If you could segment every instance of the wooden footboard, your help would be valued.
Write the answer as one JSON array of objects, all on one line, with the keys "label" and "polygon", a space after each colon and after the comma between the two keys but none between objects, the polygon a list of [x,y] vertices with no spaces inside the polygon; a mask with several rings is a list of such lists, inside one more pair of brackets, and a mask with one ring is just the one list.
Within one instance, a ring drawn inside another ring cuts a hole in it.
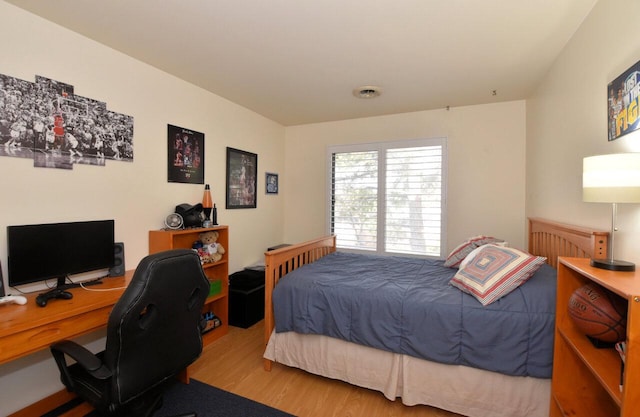
[{"label": "wooden footboard", "polygon": [[[272,292],[281,277],[287,273],[292,271],[304,265],[315,261],[328,254],[336,251],[336,241],[335,236],[327,236],[271,251],[265,253],[265,312],[264,316],[265,338],[265,347],[268,342],[270,336],[275,326],[273,315],[272,298]],[[266,370],[271,370],[271,361],[265,359],[264,366]]]}]

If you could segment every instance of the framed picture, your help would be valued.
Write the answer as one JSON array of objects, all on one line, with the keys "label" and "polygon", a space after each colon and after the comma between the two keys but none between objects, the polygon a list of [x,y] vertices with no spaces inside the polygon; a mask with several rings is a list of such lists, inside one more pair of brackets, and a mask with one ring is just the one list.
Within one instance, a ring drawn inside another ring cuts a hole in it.
[{"label": "framed picture", "polygon": [[256,208],[257,204],[256,198],[257,182],[257,154],[227,147],[226,188],[226,209],[252,208]]},{"label": "framed picture", "polygon": [[266,194],[278,194],[278,174],[274,173],[268,173],[267,171],[265,180],[266,188]]},{"label": "framed picture", "polygon": [[607,91],[608,99],[608,140],[611,141],[636,130],[640,127],[640,117],[638,117],[639,106],[640,76],[640,62],[637,62],[614,80],[608,84]]},{"label": "framed picture", "polygon": [[172,125],[168,125],[168,182],[200,184],[204,184],[204,134],[188,129]]}]

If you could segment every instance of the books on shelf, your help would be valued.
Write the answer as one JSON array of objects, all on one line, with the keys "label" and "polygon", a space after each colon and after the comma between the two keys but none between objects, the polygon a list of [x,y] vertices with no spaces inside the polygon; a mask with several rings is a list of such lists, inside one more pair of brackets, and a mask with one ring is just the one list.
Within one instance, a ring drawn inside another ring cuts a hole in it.
[{"label": "books on shelf", "polygon": [[619,385],[620,390],[621,392],[623,388],[624,376],[624,372],[626,353],[626,342],[617,342],[615,345],[615,349],[619,354],[621,358],[620,384]]}]

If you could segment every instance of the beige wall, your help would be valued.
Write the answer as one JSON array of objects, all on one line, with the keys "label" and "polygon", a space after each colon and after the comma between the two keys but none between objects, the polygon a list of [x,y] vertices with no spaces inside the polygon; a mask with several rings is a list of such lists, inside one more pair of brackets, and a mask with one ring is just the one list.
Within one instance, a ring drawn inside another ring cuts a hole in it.
[{"label": "beige wall", "polygon": [[290,127],[286,128],[285,154],[286,176],[283,186],[285,197],[285,242],[295,242],[305,240],[327,233],[326,178],[326,149],[328,145],[425,138],[446,137],[449,157],[447,189],[447,247],[451,249],[468,237],[480,234],[494,235],[509,240],[515,247],[525,247],[526,222],[524,217],[525,139],[525,101],[511,102],[428,111]]},{"label": "beige wall", "polygon": [[[213,197],[219,210],[219,223],[230,225],[230,270],[234,271],[261,259],[265,248],[282,241],[283,219],[283,197],[264,195],[264,172],[284,172],[284,127],[224,99],[0,1],[0,51],[0,73],[32,82],[40,75],[74,85],[76,94],[106,102],[108,109],[134,117],[134,159],[132,163],[108,161],[105,167],[75,165],[73,170],[34,168],[31,159],[0,157],[0,256],[6,278],[6,225],[111,218],[116,222],[116,240],[125,242],[126,266],[132,269],[147,252],[147,230],[162,228],[164,218],[180,203],[197,203],[202,199],[203,185],[167,183],[167,123],[181,126],[205,133],[205,181],[211,184]],[[62,388],[46,351],[13,363],[0,366],[0,416],[13,411]],[[225,171],[227,146],[258,153],[258,209],[225,210]]]},{"label": "beige wall", "polygon": [[[624,152],[640,152],[640,132],[630,134],[609,143],[607,139],[607,84],[640,59],[640,41],[637,18],[640,13],[640,2],[633,0],[600,0],[567,46],[535,93],[527,102],[527,214],[560,220],[565,222],[610,230],[611,204],[582,203],[582,159],[586,156]],[[618,226],[620,230],[616,235],[615,254],[617,258],[640,263],[640,204],[621,204],[618,209]]]},{"label": "beige wall", "polygon": [[[3,23],[0,27],[0,36],[3,40],[1,73],[29,81],[40,75],[74,85],[76,94],[106,102],[109,110],[134,116],[134,163],[107,161],[105,168],[75,164],[73,170],[46,169],[34,168],[31,160],[5,157],[0,159],[0,187],[3,197],[0,201],[0,231],[10,224],[102,218],[116,218],[116,239],[125,242],[126,260],[133,267],[147,252],[147,230],[162,228],[164,218],[180,203],[196,203],[202,200],[203,185],[167,183],[167,123],[181,126],[205,133],[205,181],[211,184],[213,198],[217,205],[219,222],[231,226],[231,270],[238,269],[261,256],[265,248],[281,240],[282,220],[282,197],[264,194],[264,171],[279,172],[283,170],[284,127],[226,100],[5,3],[0,2]],[[225,171],[227,146],[258,153],[258,209],[225,210]],[[6,258],[5,236],[0,233],[0,257]]]},{"label": "beige wall", "polygon": [[[640,14],[640,3],[634,0],[600,0],[530,100],[413,113],[284,128],[241,107],[0,1],[2,51],[0,73],[32,81],[38,74],[74,85],[78,94],[106,102],[109,109],[135,117],[134,163],[108,162],[106,168],[77,166],[71,171],[32,168],[32,161],[0,157],[0,214],[0,231],[10,224],[95,218],[116,218],[116,238],[125,242],[127,263],[131,267],[146,253],[146,230],[160,227],[163,219],[177,203],[199,201],[203,188],[198,185],[166,183],[166,124],[171,123],[206,133],[206,181],[211,183],[221,223],[231,225],[231,271],[259,259],[264,248],[275,243],[304,240],[326,233],[325,153],[327,145],[447,136],[449,157],[447,246],[451,248],[470,235],[484,233],[503,237],[516,246],[525,246],[526,214],[608,229],[609,206],[581,202],[581,160],[586,155],[640,150],[639,133],[608,143],[606,139],[606,84],[639,59],[640,43],[634,18]],[[45,351],[0,367],[0,416],[16,410],[60,388],[54,366]],[[259,154],[258,210],[224,210],[225,146],[231,146]],[[617,251],[620,258],[640,262],[637,239],[640,228],[640,208],[636,205],[620,206]],[[264,196],[264,171],[280,173],[281,188],[278,196]],[[91,346],[100,345],[99,333],[82,339]],[[0,233],[0,259],[6,260],[6,240]]]}]

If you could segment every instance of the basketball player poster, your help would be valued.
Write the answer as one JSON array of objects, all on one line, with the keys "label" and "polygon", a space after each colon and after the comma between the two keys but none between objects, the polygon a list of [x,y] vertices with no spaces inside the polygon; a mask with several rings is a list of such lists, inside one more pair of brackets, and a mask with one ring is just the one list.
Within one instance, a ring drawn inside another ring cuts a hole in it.
[{"label": "basketball player poster", "polygon": [[640,62],[638,62],[631,67],[609,84],[607,89],[608,97],[608,140],[611,141],[636,130],[640,127],[639,114],[640,76]]},{"label": "basketball player poster", "polygon": [[72,169],[74,164],[105,166],[105,160],[133,161],[133,117],[107,110],[106,103],[82,96],[76,95],[72,85],[37,75],[35,83],[0,74],[0,91],[2,95],[0,102],[0,156],[24,158],[33,159],[34,167]]},{"label": "basketball player poster", "polygon": [[168,182],[200,184],[204,184],[204,134],[199,132],[168,124]]}]

